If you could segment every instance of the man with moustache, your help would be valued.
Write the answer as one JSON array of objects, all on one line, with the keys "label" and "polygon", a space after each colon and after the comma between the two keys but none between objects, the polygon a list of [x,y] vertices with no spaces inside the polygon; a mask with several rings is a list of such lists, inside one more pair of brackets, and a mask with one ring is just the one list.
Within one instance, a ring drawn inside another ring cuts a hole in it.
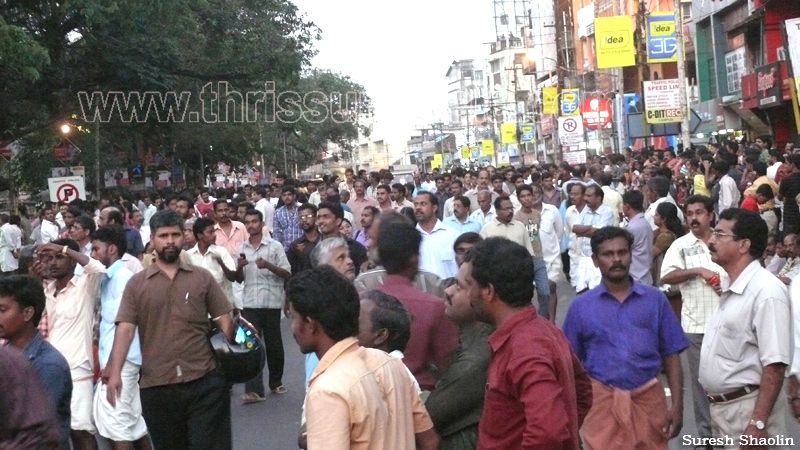
[{"label": "man with moustache", "polygon": [[[451,363],[446,372],[436,384],[436,389],[428,396],[425,405],[441,438],[441,450],[475,449],[478,439],[478,424],[483,408],[487,372],[491,355],[488,339],[494,328],[490,324],[479,322],[475,317],[470,302],[471,291],[464,281],[456,277],[445,291],[445,315],[458,327],[460,344],[453,354]],[[457,259],[461,267],[469,249],[482,239],[476,233],[464,233],[457,239],[455,246]]]},{"label": "man with moustache", "polygon": [[310,255],[313,249],[321,241],[321,235],[317,229],[316,222],[317,206],[310,202],[300,206],[298,209],[300,226],[303,231],[303,236],[291,243],[287,252],[287,258],[292,268],[292,275],[296,275],[303,271],[311,268]]},{"label": "man with moustache", "polygon": [[[766,247],[767,226],[758,213],[737,208],[731,208],[722,212],[709,240],[711,259],[725,269],[730,281],[723,280],[719,306],[710,318],[701,350],[699,380],[708,393],[711,409],[712,428],[715,436],[732,436],[735,442],[725,442],[725,449],[744,448],[767,448],[767,438],[780,438],[788,433],[785,422],[787,403],[778,398],[782,391],[787,366],[792,362],[792,312],[786,286],[761,266],[759,259]],[[776,444],[770,444],[769,448],[777,448]]]},{"label": "man with moustache", "polygon": [[[591,257],[601,274],[601,284],[573,298],[563,326],[564,333],[592,379],[593,406],[583,425],[582,434],[589,449],[623,449],[646,448],[667,450],[668,440],[680,433],[683,417],[682,372],[679,353],[689,345],[665,295],[656,288],[633,280],[630,272],[634,236],[627,230],[612,225],[596,230],[591,239]],[[663,366],[666,372],[669,387],[675,394],[669,409],[659,375]]]},{"label": "man with moustache", "polygon": [[[291,268],[282,244],[263,233],[263,217],[259,210],[251,210],[246,213],[244,224],[250,237],[239,246],[238,254],[246,259],[246,264],[237,263],[237,281],[244,283],[242,316],[253,324],[264,339],[269,373],[269,387],[273,394],[282,394],[287,391],[282,382],[284,367],[284,350],[280,328],[281,311],[288,316],[288,307],[285,296],[284,283],[291,275]],[[265,401],[263,378],[260,374],[246,384],[243,400],[244,404]]]},{"label": "man with moustache", "polygon": [[680,289],[683,304],[680,315],[681,325],[690,343],[686,351],[691,382],[690,386],[697,429],[699,438],[711,438],[711,424],[710,407],[705,391],[698,381],[699,374],[700,352],[708,323],[719,302],[720,281],[727,277],[725,270],[713,261],[708,246],[712,233],[711,224],[714,217],[714,203],[711,198],[700,195],[692,195],[686,201],[686,219],[691,232],[675,240],[666,252],[662,265],[660,277],[664,285],[674,285]]},{"label": "man with moustache", "polygon": [[230,314],[232,306],[211,274],[181,261],[179,257],[183,243],[183,218],[172,210],[158,211],[151,220],[152,234],[151,238],[157,257],[152,265],[132,277],[126,285],[117,316],[113,347],[103,376],[110,404],[114,406],[122,390],[121,372],[138,326],[142,357],[141,376],[140,380],[142,411],[155,449],[228,449],[232,448],[229,389],[228,383],[216,369],[215,357],[206,337],[211,330],[210,316],[229,341],[233,340],[234,327]]}]

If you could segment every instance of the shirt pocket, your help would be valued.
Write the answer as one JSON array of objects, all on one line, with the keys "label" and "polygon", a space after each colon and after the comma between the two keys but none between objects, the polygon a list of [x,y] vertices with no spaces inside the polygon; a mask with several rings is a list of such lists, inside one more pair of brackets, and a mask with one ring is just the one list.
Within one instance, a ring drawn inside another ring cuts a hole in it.
[{"label": "shirt pocket", "polygon": [[208,310],[206,306],[205,298],[205,294],[199,286],[175,295],[175,302],[173,305],[174,314],[181,320],[191,323],[204,323],[208,322],[209,318]]},{"label": "shirt pocket", "polygon": [[439,244],[438,253],[443,261],[455,261],[455,253],[451,245]]},{"label": "shirt pocket", "polygon": [[746,342],[742,339],[742,334],[743,332],[727,324],[724,324],[719,327],[718,333],[716,350],[716,354],[721,357],[733,361],[739,361],[742,359],[744,347]]}]

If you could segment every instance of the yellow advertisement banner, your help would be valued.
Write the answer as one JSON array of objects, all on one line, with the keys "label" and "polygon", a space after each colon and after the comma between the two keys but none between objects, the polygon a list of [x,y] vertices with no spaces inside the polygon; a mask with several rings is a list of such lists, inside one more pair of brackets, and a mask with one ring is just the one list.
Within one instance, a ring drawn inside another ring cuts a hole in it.
[{"label": "yellow advertisement banner", "polygon": [[517,127],[516,123],[501,123],[500,125],[501,139],[502,144],[517,143]]},{"label": "yellow advertisement banner", "polygon": [[558,87],[543,87],[542,90],[542,114],[558,114]]},{"label": "yellow advertisement banner", "polygon": [[440,168],[442,164],[442,155],[440,154],[434,154],[431,163],[431,168]]},{"label": "yellow advertisement banner", "polygon": [[481,145],[482,155],[487,156],[485,155],[490,155],[494,154],[494,141],[492,140],[482,140]]},{"label": "yellow advertisement banner", "polygon": [[597,68],[607,68],[635,66],[635,48],[633,38],[633,29],[630,16],[615,16],[613,17],[599,17],[595,18],[595,36],[597,63]]},{"label": "yellow advertisement banner", "polygon": [[522,124],[520,128],[521,129],[520,138],[521,142],[529,143],[534,141],[534,124]]},{"label": "yellow advertisement banner", "polygon": [[461,147],[461,159],[469,159],[471,156],[471,150],[469,146],[465,145]]}]

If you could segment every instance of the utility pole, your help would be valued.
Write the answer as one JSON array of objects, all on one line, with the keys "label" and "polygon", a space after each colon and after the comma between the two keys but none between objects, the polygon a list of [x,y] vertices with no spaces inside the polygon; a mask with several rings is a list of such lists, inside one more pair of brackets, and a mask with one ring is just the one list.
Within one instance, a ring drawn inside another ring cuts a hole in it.
[{"label": "utility pole", "polygon": [[[626,126],[627,125],[624,121],[623,106],[624,108],[624,87],[623,68],[615,68],[613,71],[615,89],[616,93],[616,101],[614,107],[616,113],[617,121],[616,125],[618,145],[618,153],[622,154],[627,141]],[[623,14],[621,7],[620,0],[614,0],[614,15],[618,16]]]},{"label": "utility pole", "polygon": [[101,176],[100,165],[100,154],[101,150],[100,145],[100,118],[99,113],[95,115],[94,120],[95,137],[94,139],[96,155],[95,156],[95,166],[96,188],[96,195],[98,202],[101,194],[101,187],[104,180]]},{"label": "utility pole", "polygon": [[687,91],[685,71],[685,54],[682,23],[682,11],[680,7],[675,12],[675,26],[677,61],[678,78],[680,86],[679,94],[680,98],[680,107],[682,116],[681,127],[681,140],[684,151],[688,149],[691,144],[690,133],[691,132],[689,123],[690,113],[688,105]]}]

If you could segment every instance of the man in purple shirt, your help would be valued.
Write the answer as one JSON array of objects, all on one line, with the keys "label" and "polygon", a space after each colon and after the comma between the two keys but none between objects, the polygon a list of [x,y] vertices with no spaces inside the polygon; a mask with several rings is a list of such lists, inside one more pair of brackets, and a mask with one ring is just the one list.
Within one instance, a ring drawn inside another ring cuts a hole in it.
[{"label": "man in purple shirt", "polygon": [[377,289],[395,297],[409,310],[414,318],[411,325],[411,336],[404,354],[404,361],[415,377],[423,390],[433,390],[437,377],[445,372],[449,364],[451,353],[458,347],[458,331],[454,324],[445,317],[445,304],[443,300],[415,288],[412,283],[418,271],[419,251],[422,238],[419,232],[409,223],[392,223],[380,227],[377,246],[379,257],[387,271],[383,283]]},{"label": "man in purple shirt", "polygon": [[374,222],[376,217],[380,214],[380,210],[376,207],[372,206],[365,206],[361,213],[360,222],[362,228],[356,231],[353,236],[353,240],[367,247],[367,241],[369,240],[368,233]]},{"label": "man in purple shirt", "polygon": [[643,213],[643,205],[644,197],[641,191],[632,190],[627,192],[623,196],[623,213],[626,217],[628,221],[625,229],[631,233],[634,239],[631,251],[631,255],[632,259],[630,269],[630,273],[634,280],[641,283],[649,285],[653,285],[653,280],[650,268],[653,261],[653,230]]},{"label": "man in purple shirt", "polygon": [[[633,236],[624,229],[609,226],[596,231],[591,238],[592,258],[603,278],[598,286],[579,295],[572,301],[563,326],[564,333],[592,379],[593,405],[583,425],[582,434],[588,446],[595,449],[618,449],[649,448],[666,450],[668,440],[680,432],[683,417],[682,372],[679,354],[689,343],[665,296],[656,288],[634,281],[629,274]],[[668,409],[664,390],[658,377],[663,365],[666,371],[669,388],[673,394],[671,405]]]}]

